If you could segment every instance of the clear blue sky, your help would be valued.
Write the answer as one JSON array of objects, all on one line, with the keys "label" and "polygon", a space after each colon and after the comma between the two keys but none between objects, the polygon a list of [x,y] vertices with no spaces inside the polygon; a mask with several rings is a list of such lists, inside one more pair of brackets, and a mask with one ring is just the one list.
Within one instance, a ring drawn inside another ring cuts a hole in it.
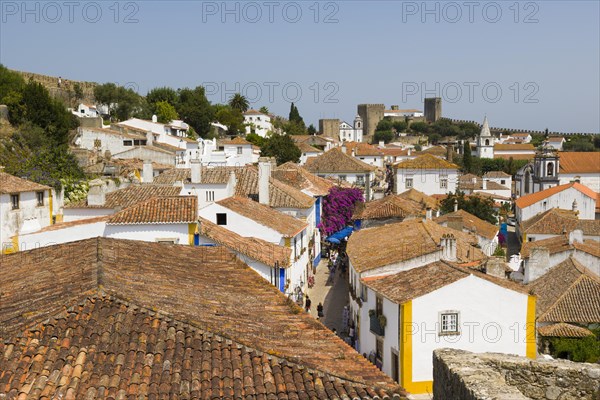
[{"label": "clear blue sky", "polygon": [[206,84],[211,102],[224,102],[237,88],[254,101],[252,107],[267,106],[273,112],[286,116],[293,98],[306,122],[317,124],[319,118],[339,118],[352,121],[358,103],[380,103],[422,109],[423,94],[443,96],[443,116],[481,121],[486,113],[492,126],[561,131],[600,132],[600,1],[474,2],[347,1],[327,2],[303,1],[212,2],[192,1],[87,2],[27,2],[28,11],[21,1],[1,1],[0,7],[0,62],[10,68],[88,81],[130,83],[142,94],[156,86],[187,87]]}]

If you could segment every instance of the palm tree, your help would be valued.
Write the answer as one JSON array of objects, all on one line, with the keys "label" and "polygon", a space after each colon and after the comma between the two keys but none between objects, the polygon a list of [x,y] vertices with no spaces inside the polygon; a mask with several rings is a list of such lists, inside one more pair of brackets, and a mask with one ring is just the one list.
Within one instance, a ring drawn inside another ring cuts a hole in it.
[{"label": "palm tree", "polygon": [[266,106],[262,106],[259,110],[259,112],[264,113],[262,114],[268,115],[270,113],[268,108]]},{"label": "palm tree", "polygon": [[236,93],[229,101],[229,106],[240,111],[242,113],[247,111],[249,107],[249,103],[245,96],[241,95],[240,93]]}]

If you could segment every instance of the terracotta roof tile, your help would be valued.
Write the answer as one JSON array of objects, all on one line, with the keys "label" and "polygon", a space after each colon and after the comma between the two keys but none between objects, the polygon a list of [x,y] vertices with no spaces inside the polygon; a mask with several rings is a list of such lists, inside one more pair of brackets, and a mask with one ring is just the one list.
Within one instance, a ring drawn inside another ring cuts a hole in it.
[{"label": "terracotta roof tile", "polygon": [[575,211],[565,210],[556,208],[552,208],[525,221],[521,222],[521,231],[528,234],[546,234],[561,235],[572,231],[576,229],[581,229],[585,235],[596,236],[600,236],[600,220],[579,220]]},{"label": "terracotta roof tile", "polygon": [[524,294],[529,293],[526,287],[518,283],[495,277],[473,270],[454,265],[450,263],[442,261],[438,261],[421,267],[414,268],[394,274],[381,277],[367,278],[363,280],[367,286],[389,299],[398,304],[417,298],[472,275],[508,289],[516,291]]},{"label": "terracotta roof tile", "polygon": [[489,171],[483,175],[483,177],[488,178],[509,178],[512,176],[502,171]]},{"label": "terracotta roof tile", "polygon": [[576,260],[571,257],[551,269],[545,274],[528,285],[537,297],[537,308],[538,322],[558,322],[587,324],[600,322],[600,279]]},{"label": "terracotta roof tile", "polygon": [[66,205],[65,208],[104,208],[109,209],[126,208],[157,196],[176,196],[180,194],[181,188],[178,187],[151,185],[134,185],[105,194],[105,204],[102,206],[91,206],[87,205],[87,200],[83,200]]},{"label": "terracotta roof tile", "polygon": [[553,237],[549,238],[530,242],[523,242],[520,253],[523,258],[529,258],[533,249],[537,247],[541,247],[545,248],[549,250],[550,254],[554,254],[572,250],[572,246],[569,244],[569,240],[567,236],[563,235]]},{"label": "terracotta roof tile", "polygon": [[491,240],[496,236],[499,230],[497,226],[493,225],[486,221],[482,220],[476,216],[463,210],[458,210],[458,211],[446,214],[436,219],[435,222],[441,224],[446,223],[448,227],[452,227],[448,224],[452,221],[460,220],[463,228],[468,230],[472,233],[486,238]]},{"label": "terracotta roof tile", "polygon": [[541,326],[537,329],[540,336],[549,337],[561,337],[580,338],[594,335],[593,332],[586,328],[570,324],[564,323],[557,323],[549,325]]},{"label": "terracotta roof tile", "polygon": [[352,154],[352,151],[354,151],[355,156],[383,156],[383,152],[377,147],[367,143],[357,142],[343,142],[347,149],[347,154]]},{"label": "terracotta roof tile", "polygon": [[[401,390],[395,383],[329,330],[302,310],[223,247],[197,247],[98,238],[2,256],[3,278],[0,282],[0,355],[0,393],[8,393],[8,399],[27,392],[32,397],[113,398],[129,396],[148,398],[317,398],[321,399],[386,397]],[[43,287],[44,291],[29,289]]]},{"label": "terracotta roof tile", "polygon": [[533,159],[535,155],[534,153],[528,154],[501,154],[495,153],[494,156],[495,159],[503,159],[507,160],[511,159],[516,160],[531,160]]},{"label": "terracotta roof tile", "polygon": [[291,248],[277,245],[258,238],[250,237],[243,237],[233,232],[215,224],[203,218],[200,218],[200,234],[208,237],[217,243],[226,247],[229,249],[261,262],[266,265],[273,267],[278,266],[282,268],[286,268],[290,266]]},{"label": "terracotta roof tile", "polygon": [[277,180],[282,182],[285,184],[303,192],[313,196],[324,196],[328,194],[330,189],[335,186],[335,183],[331,180],[319,177],[311,173],[304,168],[294,163],[288,162],[277,167],[272,173],[273,177]]},{"label": "terracotta roof tile", "polygon": [[570,174],[583,173],[600,173],[600,152],[559,152],[560,173]]},{"label": "terracotta roof tile", "polygon": [[421,215],[425,209],[425,205],[398,195],[390,195],[379,199],[366,202],[359,202],[356,207],[353,217],[354,220],[387,219],[385,218],[401,218],[403,219],[409,216],[414,216]]},{"label": "terracotta roof tile", "polygon": [[336,147],[316,157],[312,157],[308,159],[304,167],[309,171],[316,174],[319,173],[349,173],[353,172],[362,173],[367,173],[376,170],[376,167],[370,165],[363,162],[348,154],[343,152],[341,148]]},{"label": "terracotta roof tile", "polygon": [[252,143],[243,138],[239,136],[237,136],[233,138],[228,140],[219,140],[218,143],[220,145],[251,145]]},{"label": "terracotta roof tile", "polygon": [[196,196],[173,196],[171,197],[158,197],[152,198],[144,202],[136,204],[112,215],[107,222],[108,225],[145,224],[171,224],[196,223],[198,216],[197,217],[198,204]]},{"label": "terracotta roof tile", "polygon": [[535,147],[531,144],[527,143],[528,144],[499,144],[499,143],[494,145],[494,151],[517,151],[529,150],[533,152],[535,151]]},{"label": "terracotta roof tile", "polygon": [[366,271],[440,251],[440,244],[442,235],[449,233],[453,234],[457,241],[457,256],[460,262],[468,262],[476,260],[482,260],[486,257],[480,250],[474,247],[477,243],[477,239],[470,234],[443,227],[430,220],[425,221],[414,219],[397,223],[389,224],[377,227],[362,229],[353,233],[348,241],[347,252],[353,267],[359,272]]},{"label": "terracotta roof tile", "polygon": [[[231,173],[241,169],[241,167],[217,167],[211,168],[205,167],[201,167],[201,184],[225,184],[228,182]],[[176,168],[171,170],[163,172],[154,179],[154,184],[167,184],[172,185],[178,182],[190,183],[191,179],[191,170],[188,168]]]},{"label": "terracotta roof tile", "polygon": [[419,152],[415,152],[416,155],[421,155],[428,154],[433,155],[439,157],[445,157],[447,154],[447,148],[442,146],[433,146],[429,148]]},{"label": "terracotta roof tile", "polygon": [[584,240],[583,244],[577,241],[573,242],[573,247],[577,250],[582,251],[589,254],[594,256],[600,259],[600,244],[598,241],[594,240]]},{"label": "terracotta roof tile", "polygon": [[597,195],[594,191],[587,187],[581,184],[576,182],[572,182],[572,183],[555,186],[545,190],[537,192],[518,198],[515,202],[516,206],[522,209],[538,202],[542,200],[569,188],[573,188],[593,199],[596,201]]},{"label": "terracotta roof tile", "polygon": [[39,184],[35,182],[25,179],[20,178],[4,172],[0,172],[0,193],[8,194],[11,193],[17,193],[33,191],[43,191],[51,188],[48,186]]},{"label": "terracotta roof tile", "polygon": [[412,200],[425,205],[425,207],[429,207],[433,209],[438,209],[439,205],[437,200],[433,197],[425,194],[413,188],[398,195],[406,199]]},{"label": "terracotta roof tile", "polygon": [[219,201],[216,203],[250,219],[260,224],[270,228],[280,233],[285,237],[294,237],[307,227],[306,223],[289,215],[285,214],[245,197],[237,196],[233,196]]},{"label": "terracotta roof tile", "polygon": [[402,161],[396,164],[394,164],[394,168],[399,169],[437,169],[448,170],[453,169],[458,170],[459,168],[457,165],[452,163],[430,154],[424,154],[414,159]]},{"label": "terracotta roof tile", "polygon": [[312,146],[306,142],[300,142],[295,145],[300,149],[300,151],[303,153],[323,153],[323,151]]},{"label": "terracotta roof tile", "polygon": [[46,232],[59,230],[81,225],[86,225],[106,221],[111,217],[108,215],[103,216],[72,221],[66,222],[61,222],[51,225],[45,227],[34,233],[42,232]]}]

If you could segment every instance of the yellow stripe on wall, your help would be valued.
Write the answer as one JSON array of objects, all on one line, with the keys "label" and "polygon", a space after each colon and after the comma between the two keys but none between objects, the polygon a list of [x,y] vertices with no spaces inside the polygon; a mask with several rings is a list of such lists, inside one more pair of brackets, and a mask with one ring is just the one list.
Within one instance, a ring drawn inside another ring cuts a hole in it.
[{"label": "yellow stripe on wall", "polygon": [[529,295],[527,303],[527,314],[526,337],[526,355],[528,358],[535,359],[537,356],[536,329],[536,297],[533,295]]},{"label": "yellow stripe on wall", "polygon": [[400,347],[401,366],[400,377],[400,385],[409,392],[415,394],[432,393],[433,381],[427,381],[413,382],[412,378],[413,360],[413,354],[412,343],[413,339],[412,324],[412,301],[409,301],[401,305],[401,316],[402,324],[401,328]]}]

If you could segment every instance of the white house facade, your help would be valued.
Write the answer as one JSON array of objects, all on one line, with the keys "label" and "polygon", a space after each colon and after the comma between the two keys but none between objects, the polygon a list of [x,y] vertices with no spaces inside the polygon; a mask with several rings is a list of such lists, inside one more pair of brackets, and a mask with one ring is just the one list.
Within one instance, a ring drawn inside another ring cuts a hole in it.
[{"label": "white house facade", "polygon": [[400,194],[411,189],[415,189],[428,195],[454,193],[458,185],[459,171],[459,166],[429,154],[425,154],[413,159],[406,160],[394,165],[395,173],[395,190],[396,194]]},{"label": "white house facade", "polygon": [[243,113],[244,118],[244,122],[246,126],[246,134],[254,133],[264,138],[267,134],[273,130],[273,126],[271,122],[271,117],[268,115],[256,110],[251,109]]}]

